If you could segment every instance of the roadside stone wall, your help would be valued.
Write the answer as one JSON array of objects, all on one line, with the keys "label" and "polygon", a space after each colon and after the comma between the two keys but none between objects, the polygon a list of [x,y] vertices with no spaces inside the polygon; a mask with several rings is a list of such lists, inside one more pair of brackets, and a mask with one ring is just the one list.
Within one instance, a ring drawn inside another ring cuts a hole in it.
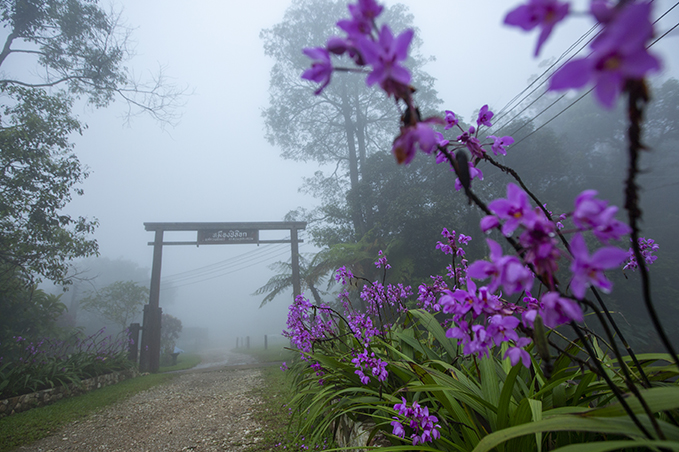
[{"label": "roadside stone wall", "polygon": [[83,380],[78,384],[73,383],[66,386],[61,386],[43,390],[36,392],[13,397],[8,399],[0,400],[0,418],[28,410],[32,408],[48,405],[59,400],[81,394],[126,380],[140,375],[136,369],[132,369],[103,375]]},{"label": "roadside stone wall", "polygon": [[367,451],[362,447],[378,447],[390,446],[391,444],[381,433],[377,433],[373,439],[369,442],[370,433],[376,425],[370,422],[353,421],[346,416],[342,416],[336,421],[335,440],[337,446],[355,448],[355,452],[363,452]]}]

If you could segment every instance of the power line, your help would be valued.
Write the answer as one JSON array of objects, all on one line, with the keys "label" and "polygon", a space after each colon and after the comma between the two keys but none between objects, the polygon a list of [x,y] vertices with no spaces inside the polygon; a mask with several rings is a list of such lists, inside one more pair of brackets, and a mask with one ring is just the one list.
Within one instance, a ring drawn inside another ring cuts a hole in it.
[{"label": "power line", "polygon": [[[649,46],[650,47],[661,39],[668,35],[669,33],[676,29],[679,25],[679,23],[676,24],[668,30],[662,35],[652,42]],[[679,4],[678,2],[675,6],[678,4]]]},{"label": "power line", "polygon": [[266,245],[259,249],[241,254],[213,264],[165,276],[164,279],[179,279],[190,278],[196,273],[200,273],[200,274],[233,266],[258,257],[262,254],[271,254],[277,252],[283,248],[287,248],[286,244],[278,244],[274,245]]},{"label": "power line", "polygon": [[[214,279],[223,277],[234,273],[244,269],[249,268],[254,266],[271,260],[274,258],[282,256],[288,254],[288,250],[285,251],[256,262],[254,262],[249,265],[241,266],[236,269],[198,280],[185,282],[182,284],[166,286],[165,289],[173,289],[202,282],[208,281]],[[198,278],[202,276],[200,275],[195,277]]]},{"label": "power line", "polygon": [[[553,64],[534,81],[510,102],[511,103],[537,81],[553,68],[563,56],[567,54],[574,46],[575,44],[569,47],[554,64]],[[548,92],[544,91],[534,100],[527,106],[522,109],[519,113],[501,127],[499,128],[497,133],[508,125]],[[565,96],[562,96],[542,111],[530,119],[510,135],[513,135],[524,127],[531,123],[541,115]],[[679,5],[679,2],[677,2],[655,20],[653,22],[654,26],[657,23]],[[678,27],[679,23],[671,28],[646,47],[649,48],[666,36],[672,31]],[[598,36],[602,30],[589,40],[589,41],[574,54],[565,61],[564,65],[577,55],[581,50]],[[550,122],[585,96],[581,96],[547,122]],[[524,97],[524,100],[549,80],[545,79],[544,81]],[[576,43],[581,42],[584,37],[592,32],[596,27],[596,25],[577,40]],[[543,127],[548,123],[545,123],[530,134],[519,141],[523,141]],[[499,119],[518,107],[519,102],[504,114]],[[590,90],[585,94],[589,94]],[[519,143],[513,144],[515,146]]]},{"label": "power line", "polygon": [[[545,78],[542,82],[527,94],[515,105],[507,110],[506,109],[537,82],[551,72],[554,67],[558,65],[561,60],[590,34],[597,29],[598,25],[594,25],[562,53],[557,60],[553,63],[541,74],[532,82],[504,106],[500,111],[496,120],[496,124],[503,118],[516,108],[526,99],[546,83],[549,79]],[[590,43],[599,35],[600,31],[590,39],[563,63],[562,66],[566,64],[577,55]],[[537,99],[526,107],[498,130],[500,130],[510,123],[534,103]],[[538,98],[542,97],[542,93]]]},{"label": "power line", "polygon": [[563,99],[566,95],[566,93],[565,93],[551,103],[545,108],[533,117],[530,121],[526,122],[517,129],[512,132],[511,136],[513,136],[529,124],[540,116],[557,103]]},{"label": "power line", "polygon": [[166,284],[182,283],[199,278],[203,278],[209,275],[217,274],[216,277],[226,273],[223,272],[235,268],[234,272],[241,268],[247,268],[246,264],[253,263],[253,265],[268,261],[274,258],[291,253],[288,249],[279,249],[265,255],[255,256],[251,256],[250,258],[236,262],[200,273],[163,281]]},{"label": "power line", "polygon": [[543,124],[529,134],[527,135],[517,142],[513,144],[514,147],[524,141],[531,136],[536,133],[566,111],[589,94],[595,89],[591,88],[570,104],[567,106],[554,116]]}]

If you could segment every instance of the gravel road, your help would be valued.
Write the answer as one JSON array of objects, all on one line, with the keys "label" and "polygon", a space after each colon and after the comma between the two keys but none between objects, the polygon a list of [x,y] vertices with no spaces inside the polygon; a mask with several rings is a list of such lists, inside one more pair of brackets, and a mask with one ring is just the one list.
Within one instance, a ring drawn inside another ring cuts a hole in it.
[{"label": "gravel road", "polygon": [[23,451],[177,451],[241,451],[258,440],[257,433],[262,428],[251,420],[252,407],[261,402],[249,395],[251,389],[262,384],[260,370],[248,357],[227,352],[216,351],[204,359],[200,368],[182,372],[169,383],[152,388],[67,426],[56,434],[27,446],[17,449]]}]

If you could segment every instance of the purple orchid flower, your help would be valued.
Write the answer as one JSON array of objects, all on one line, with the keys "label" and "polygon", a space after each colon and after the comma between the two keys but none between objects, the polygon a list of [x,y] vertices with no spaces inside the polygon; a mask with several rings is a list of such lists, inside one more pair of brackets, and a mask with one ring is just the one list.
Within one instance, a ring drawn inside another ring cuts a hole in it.
[{"label": "purple orchid flower", "polygon": [[466,281],[467,290],[457,289],[453,292],[449,290],[445,290],[443,295],[439,301],[440,304],[444,313],[451,313],[459,316],[463,316],[472,309],[474,313],[474,318],[478,317],[481,314],[483,307],[476,295],[476,285],[471,279],[467,278]]},{"label": "purple orchid flower", "polygon": [[[641,237],[638,240],[639,247],[643,258],[647,265],[652,265],[658,257],[652,254],[659,249],[659,246],[653,239]],[[628,253],[628,258],[622,270],[632,269],[634,272],[638,265],[633,248],[629,248]]]},{"label": "purple orchid flower", "polygon": [[490,349],[492,345],[491,338],[486,329],[483,325],[477,324],[472,326],[472,340],[465,344],[463,348],[464,355],[475,354],[480,357],[486,356],[490,356]]},{"label": "purple orchid flower", "polygon": [[514,143],[514,139],[510,136],[497,137],[490,134],[487,138],[495,140],[494,141],[491,148],[493,152],[496,156],[500,154],[505,155],[507,154],[506,147]]},{"label": "purple orchid flower", "polygon": [[438,138],[435,131],[427,124],[432,123],[439,123],[441,119],[435,118],[430,118],[415,125],[401,128],[401,133],[394,141],[392,148],[392,152],[396,158],[399,164],[409,164],[415,156],[418,147],[425,153],[430,154],[437,148],[438,142]]},{"label": "purple orchid flower", "polygon": [[474,126],[470,126],[468,131],[464,132],[456,138],[458,142],[463,143],[467,147],[474,157],[479,159],[483,158],[484,151],[480,144],[480,141],[473,135],[477,132]]},{"label": "purple orchid flower", "polygon": [[318,83],[322,85],[313,93],[316,95],[320,94],[323,90],[330,82],[333,68],[328,50],[322,47],[316,47],[314,48],[307,48],[303,49],[303,53],[307,56],[312,59],[312,67],[303,72],[301,78]]},{"label": "purple orchid flower", "polygon": [[477,126],[484,125],[488,127],[492,127],[492,123],[490,121],[495,114],[491,111],[490,112],[488,105],[484,105],[480,110],[478,115],[477,122]]},{"label": "purple orchid flower", "polygon": [[605,276],[603,271],[606,269],[615,268],[627,259],[627,252],[617,247],[604,247],[597,250],[590,256],[587,246],[583,237],[579,233],[574,235],[570,245],[571,252],[574,259],[571,265],[570,269],[573,274],[571,282],[571,289],[576,298],[583,299],[587,288],[590,284],[598,287],[608,293],[612,288],[612,284]]},{"label": "purple orchid flower", "polygon": [[522,5],[509,12],[504,19],[505,24],[519,27],[526,31],[531,30],[539,26],[541,30],[538,40],[534,56],[538,55],[542,46],[551,33],[555,25],[566,17],[569,11],[569,4],[553,0],[530,0],[527,4]]},{"label": "purple orchid flower", "polygon": [[459,123],[459,121],[453,111],[447,110],[445,112],[445,120],[446,124],[443,130],[447,130],[453,127]]},{"label": "purple orchid flower", "polygon": [[406,433],[403,426],[396,417],[393,417],[394,421],[391,422],[391,425],[393,428],[392,434],[401,438],[404,438]]},{"label": "purple orchid flower", "polygon": [[[435,133],[437,140],[437,145],[440,147],[445,147],[450,143],[449,140],[445,139],[443,135],[439,132],[435,132]],[[441,162],[436,162],[439,163]]]},{"label": "purple orchid flower", "polygon": [[387,24],[382,26],[377,42],[363,38],[358,41],[358,47],[366,63],[372,66],[373,70],[366,79],[367,86],[371,86],[378,82],[388,95],[396,94],[409,84],[411,79],[410,72],[399,63],[408,59],[408,49],[414,34],[413,29],[407,29],[395,38]]},{"label": "purple orchid flower", "polygon": [[349,4],[348,8],[351,15],[351,19],[344,19],[337,22],[337,26],[346,32],[351,37],[369,36],[372,31],[372,26],[376,17],[380,15],[384,7],[380,5],[374,0],[358,0],[357,4]]},{"label": "purple orchid flower", "polygon": [[653,36],[653,26],[650,19],[651,2],[630,2],[611,17],[606,16],[608,21],[603,31],[591,44],[593,53],[588,57],[571,61],[558,70],[550,80],[549,90],[563,90],[571,88],[581,88],[591,81],[595,83],[595,96],[604,107],[612,109],[627,79],[641,80],[648,72],[660,70],[660,61],[648,52],[647,43]]},{"label": "purple orchid flower", "polygon": [[518,226],[525,222],[532,221],[535,214],[532,208],[527,195],[523,190],[513,183],[507,184],[507,199],[502,198],[495,200],[489,203],[488,208],[500,218],[506,220],[502,228],[502,233],[506,236],[511,236]]},{"label": "purple orchid flower", "polygon": [[573,223],[581,230],[592,229],[593,234],[603,243],[608,243],[609,240],[617,240],[631,231],[630,227],[626,224],[615,219],[614,217],[617,212],[618,208],[614,206],[609,206],[606,201],[595,198],[597,191],[593,190],[585,190],[575,199],[575,209],[573,215]]},{"label": "purple orchid flower", "polygon": [[518,325],[519,325],[520,321],[517,317],[500,315],[499,313],[490,317],[488,321],[489,325],[488,332],[492,337],[494,342],[498,347],[502,343],[510,340],[515,341],[519,340],[518,334],[515,330]]},{"label": "purple orchid flower", "polygon": [[533,276],[531,271],[522,264],[518,257],[509,255],[503,255],[501,246],[496,242],[491,239],[486,239],[490,250],[490,256],[491,262],[480,260],[473,263],[467,268],[467,273],[470,277],[478,279],[485,279],[491,276],[491,282],[488,288],[491,292],[495,292],[501,284],[508,295],[530,289],[533,283]]},{"label": "purple orchid flower", "polygon": [[582,310],[576,302],[570,299],[562,297],[558,292],[548,292],[542,296],[541,301],[540,315],[543,319],[545,325],[550,328],[555,328],[559,325],[573,321],[582,322],[584,318]]},{"label": "purple orchid flower", "polygon": [[480,229],[485,233],[494,228],[499,226],[500,223],[498,218],[494,215],[488,215],[481,219],[480,224]]},{"label": "purple orchid flower", "polygon": [[529,353],[523,348],[532,342],[531,338],[522,337],[515,341],[516,346],[508,348],[503,357],[504,358],[509,358],[512,366],[515,366],[520,361],[526,368],[530,368],[531,360]]}]

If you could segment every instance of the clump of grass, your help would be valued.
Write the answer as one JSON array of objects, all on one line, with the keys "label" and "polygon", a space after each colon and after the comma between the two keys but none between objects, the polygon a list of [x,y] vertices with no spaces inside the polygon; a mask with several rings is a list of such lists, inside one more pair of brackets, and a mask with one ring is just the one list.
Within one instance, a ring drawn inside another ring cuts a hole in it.
[{"label": "clump of grass", "polygon": [[302,437],[298,436],[296,431],[291,426],[292,411],[288,404],[294,394],[288,372],[283,372],[276,366],[261,368],[264,383],[261,387],[253,389],[251,394],[260,399],[263,403],[254,406],[253,419],[262,426],[261,430],[250,434],[251,440],[255,437],[260,438],[257,442],[252,444],[246,452],[261,452],[275,450],[297,451],[324,450],[333,446],[331,438],[326,438],[320,442],[311,442]]},{"label": "clump of grass", "polygon": [[165,383],[176,376],[170,374],[154,374],[123,381],[115,385],[108,386],[76,397],[62,400],[48,406],[37,408],[0,419],[0,452],[8,451],[51,435],[65,425],[88,415],[105,407],[126,399],[135,394],[157,385]]},{"label": "clump of grass", "polygon": [[232,351],[237,353],[249,355],[255,358],[260,362],[288,362],[292,361],[293,357],[300,354],[285,348],[281,345],[277,345],[275,346],[269,346],[266,350],[262,347],[245,349],[247,348],[241,348],[233,349]]},{"label": "clump of grass", "polygon": [[160,373],[167,372],[186,370],[194,367],[201,363],[201,359],[200,355],[196,354],[186,353],[181,353],[177,358],[177,364],[170,366],[162,366],[158,369]]}]

